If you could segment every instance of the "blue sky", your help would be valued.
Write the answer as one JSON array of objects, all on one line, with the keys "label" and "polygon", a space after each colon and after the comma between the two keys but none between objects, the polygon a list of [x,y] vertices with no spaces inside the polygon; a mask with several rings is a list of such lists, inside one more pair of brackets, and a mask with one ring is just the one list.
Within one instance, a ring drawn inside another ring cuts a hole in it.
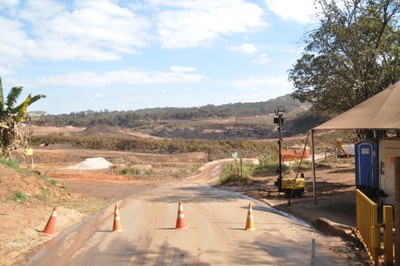
[{"label": "blue sky", "polygon": [[44,111],[51,115],[89,110],[99,111],[107,109],[111,111],[133,110],[155,107],[185,107],[242,102],[255,102],[264,101],[292,92],[292,86],[287,79],[287,72],[301,55],[303,48],[299,42],[304,33],[313,27],[312,19],[316,11],[312,0],[168,0],[123,0],[88,0],[66,1],[32,0],[28,1],[10,0],[0,0],[0,74],[6,94],[14,86],[24,86],[23,98],[28,94],[44,94],[48,97],[31,105],[30,110]]}]

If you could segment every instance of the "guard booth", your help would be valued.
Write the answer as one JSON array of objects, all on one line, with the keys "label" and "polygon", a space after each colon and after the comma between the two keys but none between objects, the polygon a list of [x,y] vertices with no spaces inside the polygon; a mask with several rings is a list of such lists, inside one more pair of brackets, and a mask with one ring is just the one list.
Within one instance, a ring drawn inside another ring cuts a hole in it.
[{"label": "guard booth", "polygon": [[400,157],[400,138],[383,138],[379,140],[379,161],[380,165],[379,170],[380,178],[380,187],[388,196],[384,199],[383,204],[389,204],[394,206],[395,202],[395,192],[394,188],[395,172],[394,166],[395,162],[395,157]]},{"label": "guard booth", "polygon": [[354,152],[355,156],[356,187],[362,191],[365,194],[369,196],[376,195],[376,193],[379,188],[379,158],[378,145],[375,141],[366,139],[368,140],[362,140],[356,143]]}]

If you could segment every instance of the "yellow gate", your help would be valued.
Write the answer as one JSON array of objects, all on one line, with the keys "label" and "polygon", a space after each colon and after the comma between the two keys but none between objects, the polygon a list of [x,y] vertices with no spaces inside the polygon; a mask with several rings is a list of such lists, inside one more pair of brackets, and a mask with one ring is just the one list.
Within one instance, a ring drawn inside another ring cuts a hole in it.
[{"label": "yellow gate", "polygon": [[[375,203],[359,190],[357,190],[356,199],[356,223],[358,236],[364,244],[369,255],[372,261],[375,265],[378,265],[379,255],[383,253],[380,251],[384,251],[384,265],[393,265],[393,242],[392,238],[393,232],[392,214],[393,208],[390,206],[384,206],[383,224],[378,224],[377,207]],[[384,249],[381,249],[381,237],[380,228],[384,226]]]}]

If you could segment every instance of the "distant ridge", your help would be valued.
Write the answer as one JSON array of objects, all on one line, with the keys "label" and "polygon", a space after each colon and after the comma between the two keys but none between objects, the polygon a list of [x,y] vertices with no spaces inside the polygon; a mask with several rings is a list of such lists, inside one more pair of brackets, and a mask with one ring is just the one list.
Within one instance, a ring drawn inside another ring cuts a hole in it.
[{"label": "distant ridge", "polygon": [[220,105],[207,105],[199,107],[164,107],[143,109],[132,111],[111,111],[107,110],[99,111],[88,110],[79,112],[73,112],[69,114],[51,115],[41,115],[39,119],[35,119],[34,124],[41,125],[86,127],[98,124],[104,125],[130,128],[140,125],[145,121],[154,121],[175,119],[182,120],[189,120],[220,117],[220,118],[233,117],[237,117],[256,116],[273,114],[276,106],[285,106],[286,110],[286,115],[289,119],[294,111],[299,112],[310,108],[309,104],[300,103],[298,100],[291,98],[290,93],[283,96],[263,102],[243,103],[235,103]]},{"label": "distant ridge", "polygon": [[234,139],[256,139],[275,138],[277,133],[273,119],[275,115],[275,109],[279,106],[285,106],[284,119],[284,136],[291,136],[305,133],[311,128],[320,124],[326,120],[315,117],[310,111],[311,105],[302,103],[293,99],[289,94],[265,102],[224,104],[219,106],[209,105],[198,107],[190,107],[180,108],[174,107],[152,108],[133,111],[95,111],[91,110],[61,115],[46,115],[38,117],[33,122],[38,126],[42,125],[60,127],[76,127],[85,129],[82,134],[87,135],[98,135],[118,137],[124,136],[124,129],[132,131],[129,135],[130,139],[141,134],[156,138],[183,139],[206,139],[211,140]]}]

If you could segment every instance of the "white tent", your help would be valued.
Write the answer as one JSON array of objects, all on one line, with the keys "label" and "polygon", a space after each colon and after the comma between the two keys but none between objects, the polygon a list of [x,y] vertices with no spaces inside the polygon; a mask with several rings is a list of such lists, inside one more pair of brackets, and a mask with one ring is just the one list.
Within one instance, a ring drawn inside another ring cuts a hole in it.
[{"label": "white tent", "polygon": [[347,111],[314,128],[314,130],[329,129],[400,129],[400,82],[393,85]]},{"label": "white tent", "polygon": [[315,188],[316,179],[315,168],[314,131],[319,130],[350,129],[386,130],[393,129],[400,129],[400,82],[398,82],[363,102],[343,113],[316,127],[311,130],[313,173],[313,182],[314,200],[316,204],[316,186]]}]

